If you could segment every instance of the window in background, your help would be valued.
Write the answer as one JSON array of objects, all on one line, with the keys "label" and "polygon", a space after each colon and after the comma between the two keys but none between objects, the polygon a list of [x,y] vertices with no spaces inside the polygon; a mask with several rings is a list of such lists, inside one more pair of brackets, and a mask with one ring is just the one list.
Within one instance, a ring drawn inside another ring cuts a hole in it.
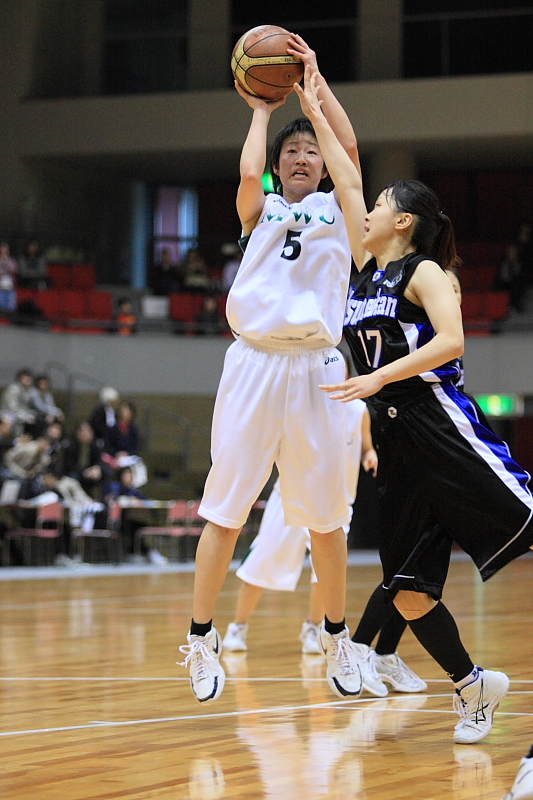
[{"label": "window in background", "polygon": [[[320,56],[320,67],[331,82],[343,82],[355,80],[357,76],[357,0],[338,0],[334,3],[327,4],[320,0],[312,0],[287,4],[285,0],[274,0],[268,4],[268,19],[289,30],[299,33]],[[236,42],[243,33],[265,21],[258,16],[256,7],[247,0],[233,0],[232,5],[232,42]]]},{"label": "window in background", "polygon": [[187,89],[187,18],[188,0],[105,0],[104,84],[106,93],[113,94],[147,93],[183,90]]},{"label": "window in background", "polygon": [[195,189],[175,186],[159,186],[155,192],[153,238],[154,242],[153,255],[154,263],[161,263],[161,252],[164,248],[169,252],[170,260],[175,266],[183,262],[187,249],[198,246],[198,197]]},{"label": "window in background", "polygon": [[533,37],[533,3],[529,0],[510,0],[506,5],[500,0],[434,0],[429,13],[426,0],[404,0],[403,51],[403,73],[405,78],[418,78],[453,75],[475,75],[529,71],[533,70],[533,50],[530,44]]}]

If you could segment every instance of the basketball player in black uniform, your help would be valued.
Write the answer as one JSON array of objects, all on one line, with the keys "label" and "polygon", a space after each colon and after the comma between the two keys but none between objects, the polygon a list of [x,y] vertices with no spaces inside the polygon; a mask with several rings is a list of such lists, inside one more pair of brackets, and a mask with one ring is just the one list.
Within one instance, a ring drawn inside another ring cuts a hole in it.
[{"label": "basketball player in black uniform", "polygon": [[493,713],[508,690],[508,676],[476,667],[463,646],[454,619],[440,600],[447,573],[453,538],[473,558],[484,581],[533,545],[533,499],[527,487],[530,476],[511,459],[507,445],[481,423],[472,402],[453,385],[459,371],[457,360],[464,350],[460,310],[445,269],[457,263],[452,227],[433,192],[418,181],[401,181],[384,188],[370,214],[366,212],[360,175],[344,155],[321,111],[317,77],[306,67],[305,91],[297,90],[304,111],[312,121],[323,156],[342,199],[353,258],[359,271],[349,292],[345,318],[345,333],[359,376],[339,384],[321,387],[341,403],[366,396],[378,419],[375,435],[380,461],[379,486],[384,589],[423,646],[453,679],[455,689],[454,706],[461,718],[454,732],[454,742],[467,745],[483,739],[491,729]]}]

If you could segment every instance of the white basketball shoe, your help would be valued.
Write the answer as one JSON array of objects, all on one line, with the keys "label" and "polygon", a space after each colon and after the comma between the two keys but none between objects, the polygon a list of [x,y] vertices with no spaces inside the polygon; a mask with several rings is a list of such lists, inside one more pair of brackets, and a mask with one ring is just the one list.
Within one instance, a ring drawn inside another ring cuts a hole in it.
[{"label": "white basketball shoe", "polygon": [[187,656],[180,666],[189,667],[191,687],[194,695],[199,702],[206,702],[218,699],[224,687],[225,681],[225,673],[219,661],[222,650],[222,643],[216,630],[213,626],[206,636],[187,635],[188,644],[180,646],[179,650]]}]

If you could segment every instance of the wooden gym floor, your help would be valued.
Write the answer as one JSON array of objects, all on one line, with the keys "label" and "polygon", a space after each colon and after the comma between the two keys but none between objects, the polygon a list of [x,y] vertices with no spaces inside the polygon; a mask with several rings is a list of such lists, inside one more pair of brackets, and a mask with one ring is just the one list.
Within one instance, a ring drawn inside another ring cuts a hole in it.
[{"label": "wooden gym floor", "polygon": [[[470,653],[482,665],[508,672],[512,688],[497,713],[491,735],[476,746],[453,746],[452,733],[458,717],[452,712],[450,683],[407,631],[400,648],[401,656],[430,684],[427,693],[340,701],[326,687],[322,657],[302,657],[297,638],[306,607],[309,570],[305,569],[297,593],[266,593],[250,627],[248,656],[227,655],[227,687],[218,702],[203,707],[192,698],[185,670],[175,665],[188,628],[193,574],[166,570],[132,574],[112,570],[44,578],[8,579],[12,573],[0,572],[0,797],[11,800],[60,798],[66,800],[165,798],[169,800],[216,800],[223,798],[294,800],[471,800],[501,800],[512,784],[519,760],[533,740],[533,559],[526,557],[516,562],[483,586],[469,561],[453,561],[444,600],[455,615]],[[378,565],[365,563],[349,567],[348,612],[352,628],[380,576]],[[239,581],[230,573],[214,619],[222,635],[232,616]]]}]

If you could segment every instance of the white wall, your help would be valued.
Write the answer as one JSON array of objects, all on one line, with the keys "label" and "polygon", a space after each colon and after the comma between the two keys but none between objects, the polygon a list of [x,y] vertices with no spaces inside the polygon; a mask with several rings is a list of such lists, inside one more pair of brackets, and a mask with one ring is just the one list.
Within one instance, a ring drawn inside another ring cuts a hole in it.
[{"label": "white wall", "polygon": [[[9,383],[17,369],[27,366],[35,371],[42,371],[51,360],[60,362],[73,372],[80,372],[114,386],[123,393],[198,394],[215,395],[222,369],[224,356],[232,338],[214,339],[171,336],[138,335],[128,339],[111,335],[93,336],[44,333],[33,330],[11,327],[1,329],[2,355],[0,366],[0,386]],[[466,339],[465,360],[468,391],[476,393],[512,392],[533,395],[533,336],[525,334],[508,335]],[[64,388],[59,372],[53,371],[54,386],[58,389]],[[78,383],[77,390],[90,390],[89,386]]]}]

